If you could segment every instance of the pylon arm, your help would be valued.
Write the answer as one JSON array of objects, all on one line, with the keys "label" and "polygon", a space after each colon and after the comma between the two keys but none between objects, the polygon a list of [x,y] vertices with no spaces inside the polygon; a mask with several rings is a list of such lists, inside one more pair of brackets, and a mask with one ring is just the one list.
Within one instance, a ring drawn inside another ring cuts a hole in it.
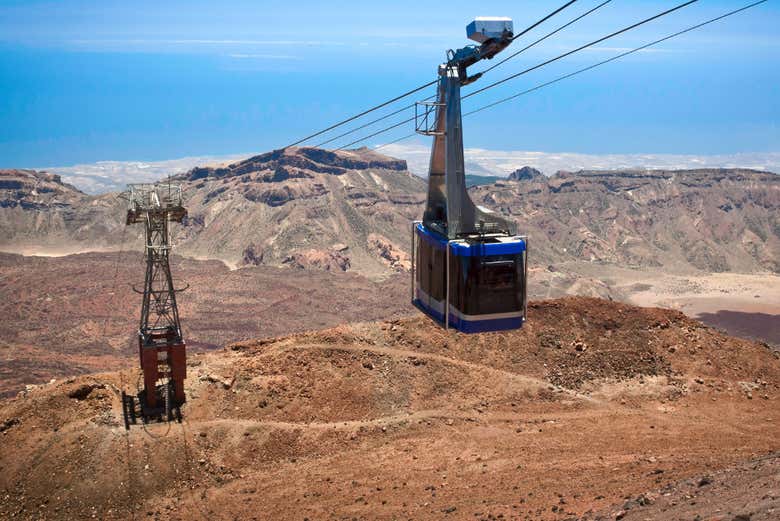
[{"label": "pylon arm", "polygon": [[[182,292],[190,288],[190,284],[187,284],[185,287],[181,288],[172,289],[171,291],[178,293],[178,292]],[[140,290],[135,287],[136,286],[131,286],[131,289],[135,292],[139,294],[144,294],[145,292],[144,290]],[[153,290],[152,293],[156,293]],[[159,292],[157,293],[161,293],[163,292]]]}]

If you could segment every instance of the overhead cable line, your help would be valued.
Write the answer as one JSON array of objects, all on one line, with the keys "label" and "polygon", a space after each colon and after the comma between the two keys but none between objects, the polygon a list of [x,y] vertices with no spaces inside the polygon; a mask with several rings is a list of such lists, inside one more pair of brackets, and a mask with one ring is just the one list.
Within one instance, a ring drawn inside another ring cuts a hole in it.
[{"label": "overhead cable line", "polygon": [[[610,58],[554,79],[518,93],[472,110],[463,114],[463,118],[512,100],[564,80],[596,68],[621,58],[635,53],[707,25],[731,16],[766,2],[768,0],[760,0],[690,27],[659,39],[614,56]],[[415,136],[417,133],[412,133],[375,147],[374,150],[380,149]]]},{"label": "overhead cable line", "polygon": [[486,86],[482,88],[471,92],[467,95],[461,98],[464,99],[482,92],[547,65],[571,55],[582,50],[607,40],[676,11],[697,2],[699,0],[688,0],[688,1],[629,26],[567,52],[556,57],[541,63]]},{"label": "overhead cable line", "polygon": [[412,118],[401,121],[395,124],[373,133],[351,142],[338,148],[334,149],[334,151],[342,150],[353,145],[389,131],[402,125],[412,122],[416,118],[412,117]]},{"label": "overhead cable line", "polygon": [[463,117],[477,113],[497,105],[503,103],[561,81],[593,69],[600,66],[651,47],[663,42],[733,15],[758,5],[768,0],[760,0],[756,2],[693,26],[641,46],[619,54],[610,58],[589,66],[557,78],[521,92],[465,113]]},{"label": "overhead cable line", "polygon": [[[295,146],[343,125],[402,99],[428,87],[438,83],[438,78],[432,81],[406,92],[387,101],[368,109],[319,131],[313,134],[307,136],[289,145],[285,148]],[[544,17],[527,28],[517,35],[513,36],[513,40],[525,34],[542,23],[571,5],[578,0],[570,0],[570,1]]]},{"label": "overhead cable line", "polygon": [[410,138],[415,136],[416,132],[401,137],[389,142],[377,146],[372,150],[377,150],[391,145],[396,143]]},{"label": "overhead cable line", "polygon": [[[315,145],[316,148],[320,148],[325,145],[372,125],[411,108],[412,108],[416,105],[414,104],[407,105],[393,112],[387,114],[362,125]],[[427,100],[435,98],[435,95],[425,99]]]},{"label": "overhead cable line", "polygon": [[521,32],[513,36],[511,40],[513,41],[518,38],[524,35],[541,24],[565,9],[575,3],[578,0],[571,0],[535,23],[525,29]]},{"label": "overhead cable line", "polygon": [[540,38],[523,48],[513,53],[489,67],[481,72],[484,74],[492,70],[543,41],[583,18],[584,18],[612,1],[613,0],[606,0],[601,3],[556,29]]},{"label": "overhead cable line", "polygon": [[435,84],[438,80],[434,80],[430,82],[409,91],[392,99],[382,103],[353,116],[315,133],[305,137],[289,145],[285,148],[291,147],[307,141],[312,138],[318,136],[343,125],[370,113],[383,107],[393,103],[423,89]]},{"label": "overhead cable line", "polygon": [[[464,99],[480,93],[545,66],[575,53],[619,35],[644,24],[662,17],[694,3],[699,0],[688,0],[688,1],[619,30],[586,44],[531,67],[465,95],[460,99]],[[399,126],[404,123],[414,121],[414,117],[396,124],[351,142],[334,150],[340,150],[370,138],[388,131]]]},{"label": "overhead cable line", "polygon": [[[589,15],[603,6],[611,2],[613,0],[605,0],[605,1],[540,38],[492,66],[481,72],[484,74],[494,69],[509,60],[524,52],[576,22]],[[415,104],[412,103],[357,127],[315,145],[318,148],[338,140],[339,139],[400,113],[406,110],[414,108]],[[560,8],[534,24],[513,38],[514,39],[526,33],[573,3],[569,2]],[[437,97],[434,94],[423,101],[428,101]]]},{"label": "overhead cable line", "polygon": [[400,126],[414,121],[416,117],[412,117],[380,130],[366,136],[360,138],[335,149],[333,151],[337,151],[345,149],[353,145],[389,131]]}]

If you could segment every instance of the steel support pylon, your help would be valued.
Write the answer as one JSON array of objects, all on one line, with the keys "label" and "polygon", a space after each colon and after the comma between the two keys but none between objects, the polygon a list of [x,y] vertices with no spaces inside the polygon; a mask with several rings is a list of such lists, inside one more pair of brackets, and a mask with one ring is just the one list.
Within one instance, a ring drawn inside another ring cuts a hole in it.
[{"label": "steel support pylon", "polygon": [[143,372],[144,389],[142,406],[150,412],[161,408],[160,399],[164,401],[163,406],[170,411],[170,407],[178,405],[185,401],[184,382],[186,375],[186,345],[182,334],[176,298],[177,290],[174,286],[169,263],[169,254],[171,249],[169,222],[181,222],[187,213],[182,205],[181,188],[167,183],[130,185],[125,195],[130,204],[126,224],[143,223],[145,228],[145,248],[146,270],[143,290],[135,290],[143,295],[138,335],[140,364]]},{"label": "steel support pylon", "polygon": [[[423,225],[452,241],[467,235],[496,232],[515,234],[515,225],[507,219],[485,208],[475,205],[468,194],[466,185],[461,104],[461,87],[480,79],[481,73],[468,77],[467,67],[485,58],[490,59],[512,42],[511,22],[506,19],[489,19],[486,23],[479,18],[467,28],[470,33],[477,32],[477,36],[468,36],[483,43],[480,47],[468,46],[456,51],[448,51],[448,61],[440,65],[438,70],[439,78],[435,102],[419,102],[416,111],[416,132],[433,137],[429,166],[427,202],[423,217]],[[497,25],[498,29],[487,38],[479,31],[485,23]]]}]

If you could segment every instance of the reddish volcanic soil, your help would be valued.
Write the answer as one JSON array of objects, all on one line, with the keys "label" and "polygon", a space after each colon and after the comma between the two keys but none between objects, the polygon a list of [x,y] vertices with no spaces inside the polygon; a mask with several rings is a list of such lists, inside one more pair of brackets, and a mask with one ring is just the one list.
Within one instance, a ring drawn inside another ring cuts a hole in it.
[{"label": "reddish volcanic soil", "polygon": [[[51,257],[30,257],[0,253],[0,349],[0,397],[13,395],[27,384],[40,384],[56,378],[120,368],[137,362],[136,332],[141,297],[132,291],[131,286],[141,287],[144,265],[139,252],[104,252]],[[230,271],[222,262],[173,257],[172,270],[177,286],[190,286],[179,298],[184,334],[191,352],[213,349],[245,338],[264,338],[351,322],[408,316],[418,314],[408,302],[409,272],[393,272],[379,282],[356,273],[260,265]],[[725,329],[728,333],[778,345],[775,308],[771,307],[780,297],[778,277],[719,276],[715,280],[611,270],[609,284],[598,280],[598,271],[592,267],[582,273],[531,266],[528,288],[531,298],[550,298],[567,294],[607,297],[625,301],[651,285],[629,284],[634,280],[652,281],[654,290],[636,302],[642,305],[680,306],[680,290],[696,287],[732,311],[697,317],[707,324]],[[721,308],[709,307],[679,308],[693,314]],[[702,295],[686,294],[692,302],[701,303]],[[762,299],[752,298],[763,284]],[[749,295],[747,308],[741,295]]]},{"label": "reddish volcanic soil", "polygon": [[136,370],[77,377],[37,388],[0,403],[0,517],[28,519],[100,518],[105,519],[616,519],[777,519],[780,404],[780,362],[776,354],[760,344],[728,337],[674,311],[638,307],[579,297],[532,303],[527,326],[521,331],[467,336],[442,330],[423,317],[353,325],[271,339],[236,342],[220,351],[191,356],[182,422],[123,429],[119,391],[135,389]]},{"label": "reddish volcanic soil", "polygon": [[767,521],[776,520],[780,511],[780,453],[773,453],[716,472],[706,473],[666,485],[656,492],[649,492],[630,499],[585,519],[613,519],[619,517],[627,521],[679,519],[703,519],[715,521]]},{"label": "reddish volcanic soil", "polygon": [[[0,253],[0,363],[0,396],[15,394],[27,384],[36,384],[62,377],[120,368],[137,362],[137,332],[141,298],[131,287],[143,288],[144,263],[140,252],[89,253],[59,257],[29,257]],[[266,266],[248,267],[232,271],[219,261],[203,261],[174,257],[171,268],[177,287],[190,287],[179,296],[182,326],[189,350],[194,352],[212,349],[240,339],[276,336],[299,331],[319,329],[348,321],[373,320],[410,314],[407,279],[398,273],[379,283],[353,273],[337,273]]]}]

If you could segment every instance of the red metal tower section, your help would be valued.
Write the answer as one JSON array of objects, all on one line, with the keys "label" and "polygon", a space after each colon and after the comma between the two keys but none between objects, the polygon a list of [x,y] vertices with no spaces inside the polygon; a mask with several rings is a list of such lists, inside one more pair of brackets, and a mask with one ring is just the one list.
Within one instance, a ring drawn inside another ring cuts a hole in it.
[{"label": "red metal tower section", "polygon": [[127,213],[126,224],[145,224],[145,248],[146,270],[144,288],[136,291],[143,295],[140,323],[138,332],[140,364],[143,372],[144,387],[141,406],[150,413],[161,408],[160,399],[169,415],[171,408],[185,402],[184,383],[186,376],[186,346],[181,330],[176,298],[176,294],[169,265],[170,240],[169,223],[182,221],[188,213],[182,204],[181,187],[167,183],[130,185],[126,195],[130,204]]}]

